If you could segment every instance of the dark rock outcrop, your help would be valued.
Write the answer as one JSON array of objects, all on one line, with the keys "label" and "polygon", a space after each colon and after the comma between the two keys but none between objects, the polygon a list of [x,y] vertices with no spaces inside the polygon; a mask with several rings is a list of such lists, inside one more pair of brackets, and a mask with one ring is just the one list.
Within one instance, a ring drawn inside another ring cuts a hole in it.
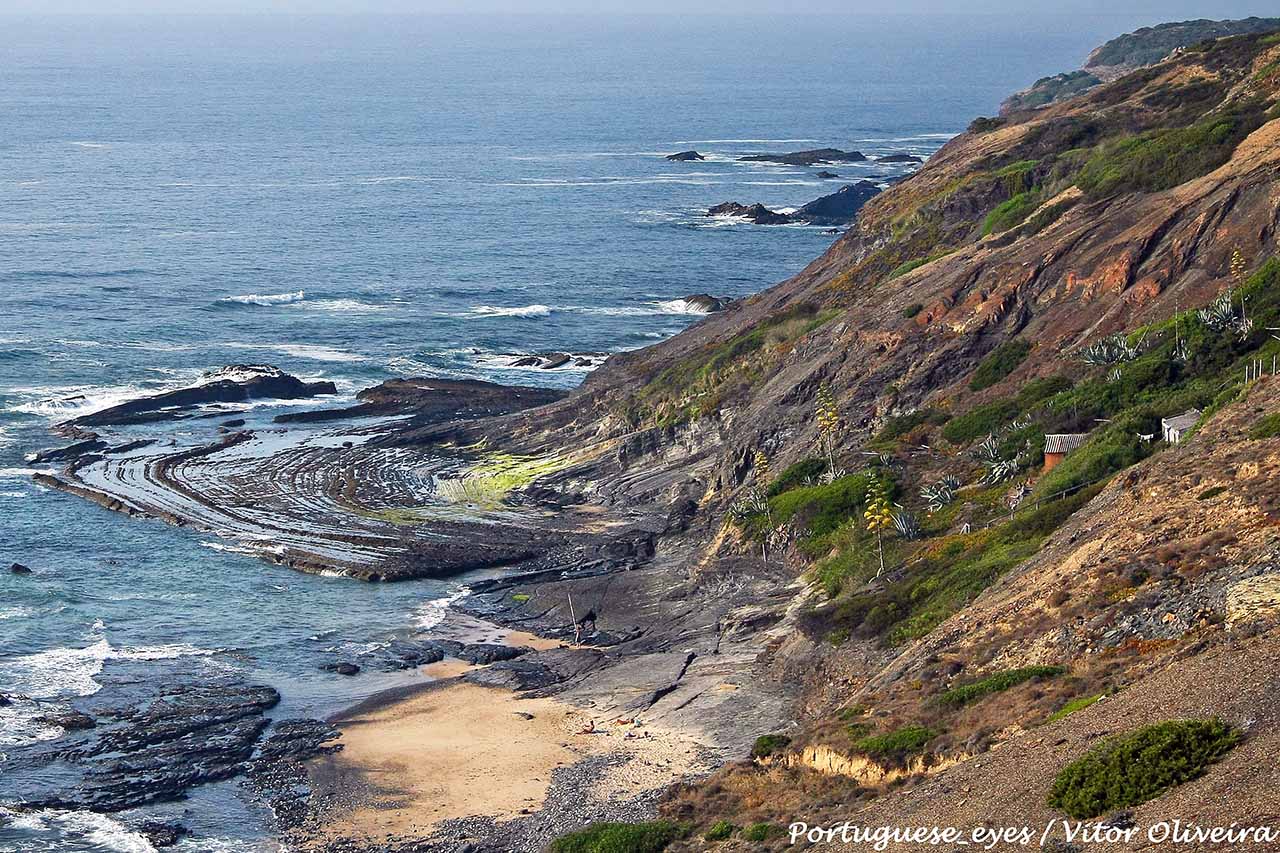
[{"label": "dark rock outcrop", "polygon": [[175,846],[183,838],[191,834],[189,829],[179,824],[148,821],[139,825],[136,829],[138,833],[144,836],[154,848],[165,848]]},{"label": "dark rock outcrop", "polygon": [[745,205],[735,202],[725,202],[712,207],[705,213],[709,217],[737,217],[746,219],[754,224],[765,225],[787,224],[792,221],[788,215],[770,210],[759,203]]},{"label": "dark rock outcrop", "polygon": [[914,163],[919,164],[924,162],[923,158],[910,154],[901,153],[888,155],[876,158],[876,162],[883,163]]},{"label": "dark rock outcrop", "polygon": [[693,150],[689,150],[671,154],[666,156],[665,160],[676,162],[703,161],[706,158],[698,152]]},{"label": "dark rock outcrop", "polygon": [[262,365],[236,365],[208,374],[196,385],[133,400],[73,419],[63,426],[92,426],[134,424],[168,419],[181,414],[182,410],[210,403],[239,402],[252,399],[300,399],[336,393],[336,386],[330,381],[305,382],[274,367]]},{"label": "dark rock outcrop", "polygon": [[808,166],[833,163],[862,162],[868,160],[865,155],[857,151],[845,151],[833,148],[818,149],[787,153],[769,153],[749,155],[738,158],[742,162],[765,162],[799,166]]},{"label": "dark rock outcrop", "polygon": [[824,170],[823,170],[816,173],[815,177],[826,180],[839,178],[840,176],[836,173]]},{"label": "dark rock outcrop", "polygon": [[37,718],[37,722],[60,727],[68,731],[81,731],[96,728],[96,721],[90,716],[82,712],[68,709],[68,710],[49,712]]},{"label": "dark rock outcrop", "polygon": [[18,575],[28,575],[32,574],[32,569],[23,564],[14,562],[10,568],[10,573]]},{"label": "dark rock outcrop", "polygon": [[94,436],[60,448],[52,448],[40,451],[28,457],[28,461],[33,464],[43,464],[71,460],[83,455],[102,451],[108,449],[108,443]]},{"label": "dark rock outcrop", "polygon": [[793,220],[806,222],[816,225],[840,225],[852,222],[864,205],[881,192],[880,187],[869,181],[861,182],[843,187],[835,193],[817,199],[803,206],[790,216]]},{"label": "dark rock outcrop", "polygon": [[565,394],[560,390],[515,386],[506,386],[478,380],[457,380],[426,378],[391,379],[357,394],[358,405],[345,408],[286,413],[273,418],[276,423],[317,422],[352,418],[410,414],[420,421],[468,419],[506,414],[561,399]]}]

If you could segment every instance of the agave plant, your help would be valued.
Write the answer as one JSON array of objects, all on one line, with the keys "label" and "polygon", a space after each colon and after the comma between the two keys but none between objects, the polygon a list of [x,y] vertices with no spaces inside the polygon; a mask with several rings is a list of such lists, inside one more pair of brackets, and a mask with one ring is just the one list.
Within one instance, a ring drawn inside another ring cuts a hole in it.
[{"label": "agave plant", "polygon": [[920,493],[921,497],[926,503],[930,512],[937,512],[956,499],[956,491],[960,485],[959,480],[954,477],[947,475],[937,482],[922,486]]},{"label": "agave plant", "polygon": [[892,513],[892,522],[899,535],[905,540],[915,540],[921,537],[921,527],[918,518],[912,513],[905,511]]},{"label": "agave plant", "polygon": [[1141,349],[1145,336],[1134,344],[1130,344],[1126,336],[1121,333],[1116,333],[1087,346],[1078,351],[1078,357],[1087,364],[1108,366],[1134,360],[1141,353]]},{"label": "agave plant", "polygon": [[988,466],[987,471],[979,482],[984,485],[993,485],[1002,482],[1016,474],[1019,468],[1018,460],[998,460]]},{"label": "agave plant", "polygon": [[988,464],[992,464],[999,461],[1001,457],[999,445],[999,441],[994,433],[990,435],[974,448],[974,455],[981,461]]},{"label": "agave plant", "polygon": [[729,507],[728,514],[731,520],[740,525],[747,523],[753,519],[767,513],[769,509],[767,498],[763,490],[758,488],[751,488],[738,500]]},{"label": "agave plant", "polygon": [[1224,291],[1211,303],[1197,312],[1197,317],[1203,325],[1214,331],[1222,331],[1233,328],[1237,325],[1238,320],[1235,311],[1232,291]]}]

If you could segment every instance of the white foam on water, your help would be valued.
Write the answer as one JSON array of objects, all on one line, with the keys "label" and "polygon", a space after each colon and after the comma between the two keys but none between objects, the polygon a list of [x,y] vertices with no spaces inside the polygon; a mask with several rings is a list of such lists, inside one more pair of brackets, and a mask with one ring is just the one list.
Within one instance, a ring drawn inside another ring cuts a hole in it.
[{"label": "white foam on water", "polygon": [[657,302],[656,304],[661,313],[677,315],[704,315],[709,313],[706,308],[692,303],[685,299],[676,299]]},{"label": "white foam on water", "polygon": [[54,474],[53,469],[13,468],[0,468],[0,478],[5,478],[28,479],[33,475],[37,473]]},{"label": "white foam on water", "polygon": [[500,317],[504,316],[515,317],[545,317],[550,315],[553,309],[546,305],[538,304],[510,307],[486,305],[475,306],[466,316],[477,317]]},{"label": "white foam on water", "polygon": [[22,399],[18,404],[9,407],[7,411],[34,415],[59,420],[81,416],[131,400],[157,393],[162,389],[153,388],[147,389],[135,384],[113,386],[43,386],[8,389],[7,393]]},{"label": "white foam on water", "polygon": [[57,839],[74,840],[94,845],[99,849],[113,853],[156,853],[156,848],[141,834],[133,831],[122,823],[106,815],[85,811],[42,810],[37,812],[18,814],[9,812],[5,815],[11,827],[35,833],[56,833]]},{"label": "white foam on water", "polygon": [[329,362],[359,362],[367,360],[365,356],[321,345],[277,343],[264,344],[237,342],[231,342],[221,345],[227,348],[263,351],[271,351],[304,359]]},{"label": "white foam on water", "polygon": [[24,606],[14,606],[12,607],[0,607],[0,620],[16,618],[24,618],[33,615],[35,611],[32,608]]},{"label": "white foam on water", "polygon": [[291,292],[278,294],[250,294],[224,297],[217,302],[247,305],[268,306],[287,304],[303,301],[305,297],[305,291],[300,290]]},{"label": "white foam on water", "polygon": [[189,656],[209,656],[217,652],[184,643],[148,646],[113,648],[102,634],[103,626],[100,619],[92,626],[92,635],[99,637],[91,645],[84,647],[58,647],[0,661],[0,681],[9,691],[35,699],[61,699],[94,695],[102,688],[96,679],[108,658],[147,661],[163,660]]},{"label": "white foam on water", "polygon": [[37,742],[52,740],[64,735],[64,729],[56,725],[39,721],[39,718],[47,712],[36,703],[19,700],[0,708],[0,747],[26,745]]},{"label": "white foam on water", "polygon": [[329,299],[304,302],[304,307],[311,310],[351,313],[359,313],[380,312],[388,310],[385,306],[376,305],[351,299]]},{"label": "white foam on water", "polygon": [[109,143],[90,141],[71,141],[69,144],[76,147],[91,149],[103,149],[111,147]]},{"label": "white foam on water", "polygon": [[415,626],[421,630],[430,630],[444,621],[452,604],[468,595],[471,591],[466,587],[462,587],[450,595],[429,601],[418,607],[414,612],[413,617]]}]

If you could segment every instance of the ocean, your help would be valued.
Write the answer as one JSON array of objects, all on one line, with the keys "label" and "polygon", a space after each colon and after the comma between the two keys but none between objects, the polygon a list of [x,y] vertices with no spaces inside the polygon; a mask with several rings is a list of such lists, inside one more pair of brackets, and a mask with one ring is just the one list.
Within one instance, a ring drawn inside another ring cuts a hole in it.
[{"label": "ocean", "polygon": [[[6,19],[0,33],[0,566],[21,561],[34,575],[0,574],[0,690],[52,702],[92,696],[111,667],[126,661],[164,678],[174,664],[242,674],[282,691],[280,716],[328,713],[405,678],[388,672],[343,679],[318,669],[324,662],[383,643],[393,632],[432,624],[466,579],[378,585],[298,574],[225,549],[206,535],[127,518],[32,484],[26,454],[55,443],[50,423],[141,394],[180,386],[223,364],[269,363],[306,378],[333,379],[342,398],[388,378],[409,375],[472,376],[506,382],[573,387],[587,368],[515,368],[520,353],[608,354],[668,338],[699,318],[682,299],[690,293],[742,297],[795,273],[836,239],[822,227],[755,225],[703,216],[706,207],[730,200],[790,209],[862,178],[885,181],[903,172],[874,162],[833,166],[840,179],[818,180],[813,169],[738,162],[743,154],[825,147],[926,156],[1011,92],[1046,74],[1077,67],[1092,46],[1143,21],[1093,18],[880,17],[763,19],[751,18],[342,18]],[[149,814],[181,820],[198,833],[176,850],[275,851],[262,814],[227,783],[202,788],[191,801],[113,817],[75,812],[0,813],[0,851],[151,851],[130,827]],[[6,753],[62,734],[17,706],[0,709],[0,805],[33,781],[5,770]],[[703,162],[671,163],[663,155],[689,148],[707,155]]]}]

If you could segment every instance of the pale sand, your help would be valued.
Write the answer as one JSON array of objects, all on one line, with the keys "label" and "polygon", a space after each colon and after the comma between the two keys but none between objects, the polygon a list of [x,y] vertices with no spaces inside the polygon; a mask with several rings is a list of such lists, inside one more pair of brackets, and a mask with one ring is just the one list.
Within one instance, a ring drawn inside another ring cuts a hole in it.
[{"label": "pale sand", "polygon": [[[511,692],[452,682],[364,711],[360,709],[341,723],[343,751],[313,764],[313,781],[319,794],[328,794],[337,807],[331,807],[321,834],[329,839],[348,838],[370,841],[394,835],[426,836],[438,821],[477,815],[509,819],[527,811],[537,811],[546,797],[553,769],[597,753],[623,754],[628,760],[601,781],[601,796],[658,788],[696,764],[697,752],[693,739],[656,727],[592,718],[584,712],[550,698],[519,698]],[[356,788],[368,789],[352,803],[345,803],[343,795]],[[595,732],[583,733],[593,723]]]}]

